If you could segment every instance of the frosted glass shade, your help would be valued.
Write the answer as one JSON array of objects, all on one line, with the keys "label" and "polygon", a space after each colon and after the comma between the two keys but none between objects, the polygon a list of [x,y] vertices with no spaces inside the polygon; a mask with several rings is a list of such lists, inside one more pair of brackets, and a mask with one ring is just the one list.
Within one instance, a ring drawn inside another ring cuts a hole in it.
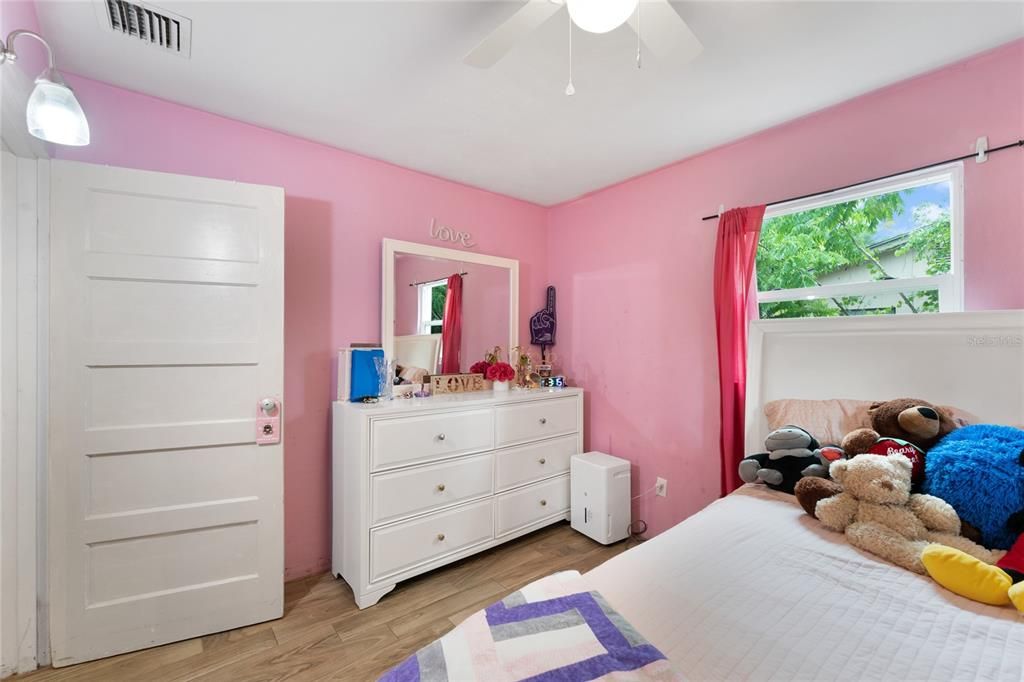
[{"label": "frosted glass shade", "polygon": [[636,9],[638,4],[638,0],[567,0],[568,10],[573,23],[583,30],[594,33],[605,33],[614,29],[623,24]]},{"label": "frosted glass shade", "polygon": [[28,100],[26,116],[28,129],[31,135],[48,142],[72,146],[81,146],[88,145],[90,141],[90,132],[88,122],[82,109],[70,88],[62,83],[54,82],[44,77],[36,80],[35,87]]}]

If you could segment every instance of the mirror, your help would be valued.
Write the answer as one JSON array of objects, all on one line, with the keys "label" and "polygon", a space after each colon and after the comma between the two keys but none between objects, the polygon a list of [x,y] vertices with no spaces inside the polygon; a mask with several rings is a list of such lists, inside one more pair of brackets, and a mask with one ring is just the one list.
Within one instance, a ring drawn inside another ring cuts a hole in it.
[{"label": "mirror", "polygon": [[426,375],[442,373],[464,373],[488,351],[499,345],[505,351],[518,344],[518,261],[457,250],[386,239],[383,248],[382,345],[386,356],[394,359],[399,367],[398,374],[404,383],[419,384]]}]

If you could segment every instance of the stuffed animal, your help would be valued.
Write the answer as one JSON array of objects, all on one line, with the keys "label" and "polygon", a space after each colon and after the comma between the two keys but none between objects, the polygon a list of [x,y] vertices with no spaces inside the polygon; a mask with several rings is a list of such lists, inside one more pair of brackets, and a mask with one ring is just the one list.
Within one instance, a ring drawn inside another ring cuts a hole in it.
[{"label": "stuffed animal", "polygon": [[843,486],[843,493],[817,502],[816,516],[827,528],[844,533],[850,544],[916,573],[925,574],[921,556],[928,543],[938,543],[955,548],[982,561],[991,563],[995,558],[990,551],[960,536],[960,520],[953,508],[938,497],[910,493],[912,464],[902,453],[888,456],[862,455],[833,463],[830,468],[831,477]]},{"label": "stuffed animal", "polygon": [[[924,479],[925,469],[924,464],[926,451],[947,434],[961,426],[954,420],[949,408],[936,406],[926,401],[909,398],[899,398],[894,400],[874,402],[869,408],[870,428],[861,428],[853,430],[842,439],[841,447],[848,459],[863,454],[889,455],[898,453],[908,457],[913,465],[912,481],[915,489],[919,489]],[[832,480],[807,478],[798,482],[794,489],[794,493],[800,505],[809,515],[814,516],[818,501],[840,494],[842,486]]]},{"label": "stuffed animal", "polygon": [[804,476],[824,475],[821,460],[815,453],[820,447],[819,442],[805,430],[797,426],[787,425],[770,433],[765,440],[766,452],[751,455],[741,461],[739,467],[739,477],[747,483],[764,483],[770,488],[792,494],[796,483]]},{"label": "stuffed animal", "polygon": [[899,398],[893,400],[872,403],[868,411],[871,427],[854,430],[844,437],[841,446],[849,457],[868,453],[880,455],[902,454],[908,457],[913,466],[912,481],[918,487],[924,478],[925,453],[944,437],[959,426],[947,408],[936,406],[926,401],[910,398]]},{"label": "stuffed animal", "polygon": [[1008,553],[996,562],[982,563],[952,547],[931,545],[922,552],[922,561],[929,574],[940,584],[956,593],[980,602],[999,605],[1011,603],[1024,613],[1024,430],[1006,426],[976,425],[962,428],[951,434],[930,451],[926,464],[925,486],[928,492],[942,497],[951,504],[965,522],[977,527],[983,544],[994,549],[1009,549]]}]

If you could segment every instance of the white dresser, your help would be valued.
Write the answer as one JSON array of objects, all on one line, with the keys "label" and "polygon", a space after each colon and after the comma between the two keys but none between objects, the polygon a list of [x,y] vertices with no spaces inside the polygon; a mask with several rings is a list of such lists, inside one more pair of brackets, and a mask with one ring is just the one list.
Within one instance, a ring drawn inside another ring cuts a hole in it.
[{"label": "white dresser", "polygon": [[583,449],[583,392],[579,388],[498,393],[485,392],[367,404],[336,401],[333,406],[333,527],[332,572],[349,582],[360,609],[373,605],[400,581],[483,550],[567,517],[570,506],[569,458]]}]

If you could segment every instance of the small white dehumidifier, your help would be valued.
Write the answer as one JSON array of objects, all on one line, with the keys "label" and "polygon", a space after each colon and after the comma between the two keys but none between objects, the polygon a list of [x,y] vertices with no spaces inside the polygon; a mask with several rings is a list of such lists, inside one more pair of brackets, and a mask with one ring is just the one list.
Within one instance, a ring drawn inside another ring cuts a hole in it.
[{"label": "small white dehumidifier", "polygon": [[627,538],[630,532],[631,516],[630,494],[631,490],[631,477],[629,461],[599,452],[582,454],[571,457],[571,527],[605,545]]}]

